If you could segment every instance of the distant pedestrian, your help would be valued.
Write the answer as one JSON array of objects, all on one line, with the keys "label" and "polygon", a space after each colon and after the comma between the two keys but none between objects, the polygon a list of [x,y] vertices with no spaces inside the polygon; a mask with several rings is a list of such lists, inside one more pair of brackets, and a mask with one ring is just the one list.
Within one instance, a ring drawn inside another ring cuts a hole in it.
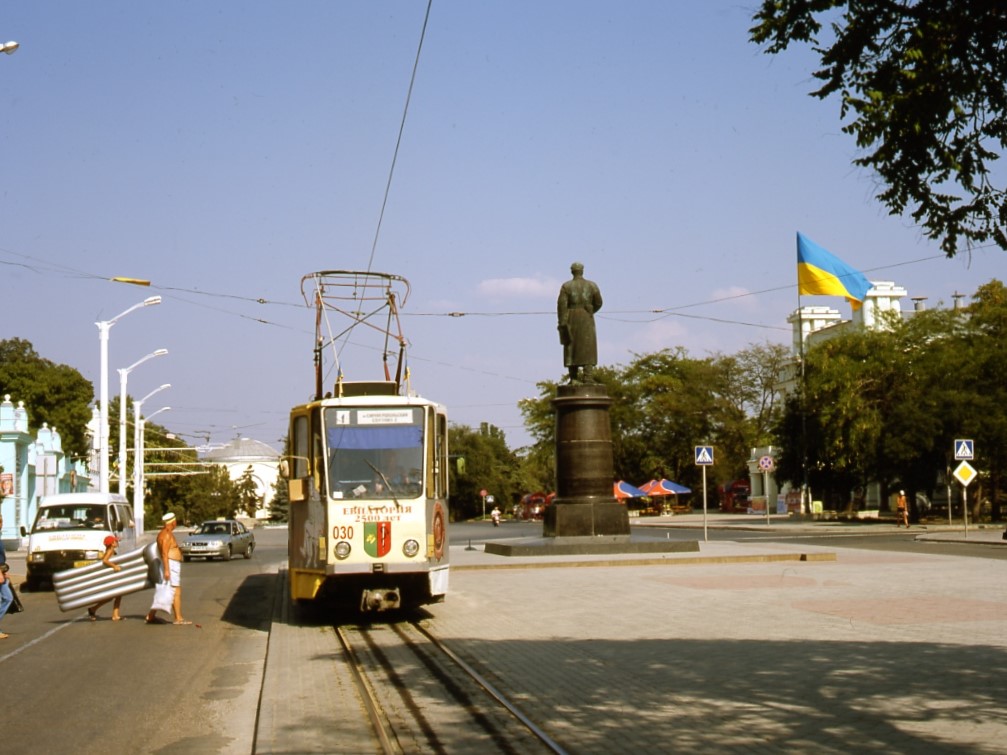
[{"label": "distant pedestrian", "polygon": [[[8,575],[8,568],[6,560],[6,551],[0,538],[0,621],[5,616],[14,599]],[[0,630],[0,640],[6,639],[10,636]],[[3,520],[0,514],[0,531],[2,531]]]},{"label": "distant pedestrian", "polygon": [[[118,538],[113,535],[109,535],[104,540],[105,552],[101,559],[101,563],[117,572],[121,571],[121,567],[117,564],[111,562],[110,559],[116,555],[116,551],[118,544]],[[112,598],[108,598],[99,602],[88,608],[88,614],[91,621],[96,621],[98,609],[109,602]],[[121,621],[120,608],[122,596],[120,595],[114,598],[112,614],[112,621]]]},{"label": "distant pedestrian", "polygon": [[903,525],[909,529],[908,506],[904,490],[900,490],[897,500],[897,516],[898,522],[897,526],[901,526]]}]

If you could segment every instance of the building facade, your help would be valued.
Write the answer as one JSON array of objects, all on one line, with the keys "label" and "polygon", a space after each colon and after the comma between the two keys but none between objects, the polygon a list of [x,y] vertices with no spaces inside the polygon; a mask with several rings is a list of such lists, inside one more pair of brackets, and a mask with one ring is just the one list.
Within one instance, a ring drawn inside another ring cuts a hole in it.
[{"label": "building facade", "polygon": [[15,550],[20,546],[20,527],[31,528],[37,511],[39,499],[46,495],[86,491],[91,483],[87,464],[81,459],[68,459],[62,449],[60,436],[56,429],[43,424],[33,436],[29,430],[29,413],[21,400],[15,405],[8,393],[0,404],[0,495],[0,510],[3,516],[3,526],[0,536],[6,547]]},{"label": "building facade", "polygon": [[255,482],[257,495],[259,500],[259,509],[251,512],[239,512],[239,516],[265,521],[270,515],[270,504],[274,494],[274,486],[279,476],[279,463],[281,454],[267,444],[250,438],[237,438],[221,447],[210,451],[202,456],[203,461],[216,464],[225,467],[231,480],[237,482],[250,470],[252,478]]}]

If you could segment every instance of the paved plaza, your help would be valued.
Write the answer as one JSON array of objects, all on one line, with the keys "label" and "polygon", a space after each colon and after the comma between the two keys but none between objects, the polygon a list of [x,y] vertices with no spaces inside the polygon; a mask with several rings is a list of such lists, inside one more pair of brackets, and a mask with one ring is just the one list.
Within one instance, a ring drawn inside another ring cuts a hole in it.
[{"label": "paved plaza", "polygon": [[[659,564],[536,566],[483,570],[484,554],[453,548],[452,590],[448,603],[430,608],[437,633],[481,666],[573,753],[645,752],[1004,752],[1007,741],[1007,561],[930,555],[905,554],[802,546],[701,542],[705,563],[672,554]],[[804,555],[811,560],[771,560]]]}]

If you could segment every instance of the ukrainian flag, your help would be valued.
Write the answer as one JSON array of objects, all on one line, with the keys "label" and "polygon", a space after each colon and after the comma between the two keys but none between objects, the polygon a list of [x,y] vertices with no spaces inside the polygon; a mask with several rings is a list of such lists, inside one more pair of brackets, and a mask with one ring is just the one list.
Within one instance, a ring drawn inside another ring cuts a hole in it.
[{"label": "ukrainian flag", "polygon": [[863,274],[845,263],[820,246],[798,232],[797,235],[799,295],[828,295],[843,296],[849,300],[854,309],[859,308],[872,284]]}]

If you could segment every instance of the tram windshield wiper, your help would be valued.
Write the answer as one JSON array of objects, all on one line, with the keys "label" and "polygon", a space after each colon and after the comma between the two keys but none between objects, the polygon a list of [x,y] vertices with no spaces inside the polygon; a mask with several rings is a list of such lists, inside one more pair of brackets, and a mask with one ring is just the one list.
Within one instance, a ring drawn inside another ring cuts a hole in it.
[{"label": "tram windshield wiper", "polygon": [[393,487],[384,473],[369,460],[364,458],[365,463],[380,477],[395,505],[397,510],[402,508],[395,494]]}]

